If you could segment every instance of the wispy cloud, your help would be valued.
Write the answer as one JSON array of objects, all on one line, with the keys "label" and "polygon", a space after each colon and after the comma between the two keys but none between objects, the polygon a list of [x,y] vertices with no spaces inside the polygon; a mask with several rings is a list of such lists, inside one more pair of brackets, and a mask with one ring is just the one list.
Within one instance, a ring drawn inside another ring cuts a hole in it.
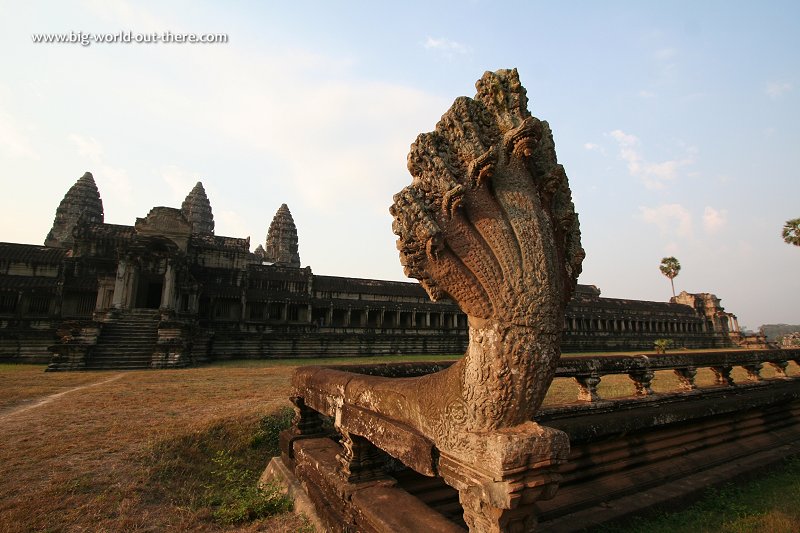
[{"label": "wispy cloud", "polygon": [[719,211],[709,206],[706,205],[703,216],[703,226],[706,232],[711,235],[718,233],[727,223],[727,213],[724,209]]},{"label": "wispy cloud", "polygon": [[765,94],[773,99],[778,99],[786,93],[792,90],[793,87],[791,83],[785,82],[781,82],[771,81],[766,84],[765,89]]},{"label": "wispy cloud", "polygon": [[78,155],[85,160],[89,171],[93,174],[96,180],[103,183],[103,187],[98,187],[102,190],[109,190],[115,198],[124,201],[130,201],[133,191],[132,183],[125,170],[105,163],[103,147],[97,139],[72,132],[68,137],[75,146]]},{"label": "wispy cloud", "polygon": [[590,151],[600,151],[601,149],[600,145],[599,144],[591,143],[586,143],[582,146]]},{"label": "wispy cloud", "polygon": [[433,50],[438,52],[447,57],[452,57],[457,54],[461,55],[466,54],[470,51],[469,47],[461,43],[445,38],[435,38],[428,36],[424,44],[424,47],[429,50]]},{"label": "wispy cloud", "polygon": [[619,130],[613,130],[609,134],[618,144],[620,151],[620,158],[627,163],[630,175],[640,179],[648,189],[663,189],[666,183],[677,178],[679,169],[693,162],[691,154],[681,159],[676,159],[659,162],[650,162],[644,159],[639,149],[640,142],[637,137]]},{"label": "wispy cloud", "polygon": [[644,222],[656,225],[663,236],[670,236],[691,237],[693,232],[692,219],[690,212],[680,204],[665,204],[654,208],[646,207],[640,207],[640,217]]}]

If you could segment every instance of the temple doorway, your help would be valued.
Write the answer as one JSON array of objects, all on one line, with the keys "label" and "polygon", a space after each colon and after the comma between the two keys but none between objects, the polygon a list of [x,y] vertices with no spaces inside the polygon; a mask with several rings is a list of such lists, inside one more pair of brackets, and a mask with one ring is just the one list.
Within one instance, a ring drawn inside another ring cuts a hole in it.
[{"label": "temple doorway", "polygon": [[135,308],[160,309],[163,289],[163,276],[142,276],[139,281]]}]

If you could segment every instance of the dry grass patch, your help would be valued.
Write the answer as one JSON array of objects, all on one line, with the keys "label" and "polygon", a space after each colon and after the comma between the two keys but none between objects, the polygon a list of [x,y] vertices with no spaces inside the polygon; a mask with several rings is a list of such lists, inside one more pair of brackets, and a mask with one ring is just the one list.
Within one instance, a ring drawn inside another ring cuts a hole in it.
[{"label": "dry grass patch", "polygon": [[[160,531],[237,530],[214,521],[215,501],[208,487],[221,484],[218,475],[236,474],[242,480],[258,476],[273,452],[251,446],[251,440],[264,416],[288,405],[290,367],[267,368],[205,368],[170,371],[126,371],[121,379],[62,395],[48,404],[14,413],[0,420],[0,429],[4,437],[0,443],[0,531]],[[14,372],[19,391],[27,379],[32,390],[56,390],[63,387],[62,376],[75,377],[84,384],[108,379],[108,373],[54,373]],[[213,461],[221,449],[233,454],[235,461]],[[291,515],[276,520],[291,523],[289,531],[304,525]],[[248,525],[247,529],[267,527],[263,521]],[[197,471],[181,470],[191,464]]]},{"label": "dry grass patch", "polygon": [[46,379],[42,379],[46,365],[11,364],[0,364],[0,415],[9,410],[21,406],[27,405],[46,396],[98,381],[98,377],[103,375],[110,376],[113,372],[84,373],[76,372],[48,373]]}]

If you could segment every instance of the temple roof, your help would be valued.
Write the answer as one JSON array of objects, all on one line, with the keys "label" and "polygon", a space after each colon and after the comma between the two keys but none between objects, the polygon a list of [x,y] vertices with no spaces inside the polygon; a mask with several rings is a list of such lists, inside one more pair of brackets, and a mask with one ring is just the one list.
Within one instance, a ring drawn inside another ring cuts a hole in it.
[{"label": "temple roof", "polygon": [[57,248],[50,248],[45,246],[11,243],[0,242],[0,261],[6,260],[15,262],[43,264],[52,264],[56,265],[61,263],[66,255],[65,250]]},{"label": "temple roof", "polygon": [[190,246],[195,248],[212,250],[231,251],[239,252],[247,254],[249,251],[250,243],[249,238],[242,238],[197,234],[193,234],[190,239]]},{"label": "temple roof", "polygon": [[314,275],[314,291],[326,291],[342,293],[348,293],[369,294],[393,296],[403,296],[428,299],[428,295],[419,283],[413,282],[403,282],[330,276]]},{"label": "temple roof", "polygon": [[676,315],[685,315],[688,317],[695,317],[697,316],[693,309],[687,305],[674,303],[623,299],[609,298],[602,297],[590,300],[591,301],[574,299],[568,304],[567,313],[571,311],[570,307],[577,308],[584,306],[591,306],[592,310],[599,312],[606,310],[616,313],[628,314],[637,313],[656,313],[662,315],[665,313]]},{"label": "temple roof", "polygon": [[300,267],[300,261],[298,249],[298,239],[297,230],[292,216],[287,205],[283,203],[276,213],[270,225],[266,241],[265,250],[264,261],[284,266]]},{"label": "temple roof", "polygon": [[56,277],[30,276],[24,276],[0,274],[0,289],[9,290],[39,289],[56,290],[60,279]]},{"label": "temple roof", "polygon": [[86,172],[68,191],[57,208],[53,225],[45,241],[45,246],[69,248],[73,242],[72,232],[79,220],[90,223],[102,223],[104,219],[103,204],[91,172]]},{"label": "temple roof", "polygon": [[210,202],[203,187],[202,182],[198,181],[194,187],[184,200],[181,207],[181,211],[184,216],[192,225],[192,232],[203,234],[214,234],[214,220]]}]

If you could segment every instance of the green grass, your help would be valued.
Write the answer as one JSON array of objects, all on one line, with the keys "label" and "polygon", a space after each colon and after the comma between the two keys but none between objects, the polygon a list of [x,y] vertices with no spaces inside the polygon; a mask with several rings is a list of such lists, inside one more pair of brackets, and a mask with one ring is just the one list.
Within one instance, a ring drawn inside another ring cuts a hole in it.
[{"label": "green grass", "polygon": [[226,419],[203,430],[157,443],[148,452],[150,493],[156,497],[170,499],[173,505],[199,510],[205,509],[214,521],[221,525],[235,525],[287,512],[292,509],[292,501],[276,486],[258,487],[257,482],[264,465],[264,459],[278,454],[278,433],[290,426],[293,415],[293,409],[285,408],[261,418],[256,424],[246,420]]},{"label": "green grass", "polygon": [[796,533],[800,531],[800,457],[794,457],[784,462],[774,469],[757,478],[743,482],[728,484],[716,489],[709,489],[700,500],[682,511],[653,513],[636,517],[618,525],[606,526],[595,529],[595,533],[675,533],[684,532],[745,533],[752,532],[775,533]]}]

